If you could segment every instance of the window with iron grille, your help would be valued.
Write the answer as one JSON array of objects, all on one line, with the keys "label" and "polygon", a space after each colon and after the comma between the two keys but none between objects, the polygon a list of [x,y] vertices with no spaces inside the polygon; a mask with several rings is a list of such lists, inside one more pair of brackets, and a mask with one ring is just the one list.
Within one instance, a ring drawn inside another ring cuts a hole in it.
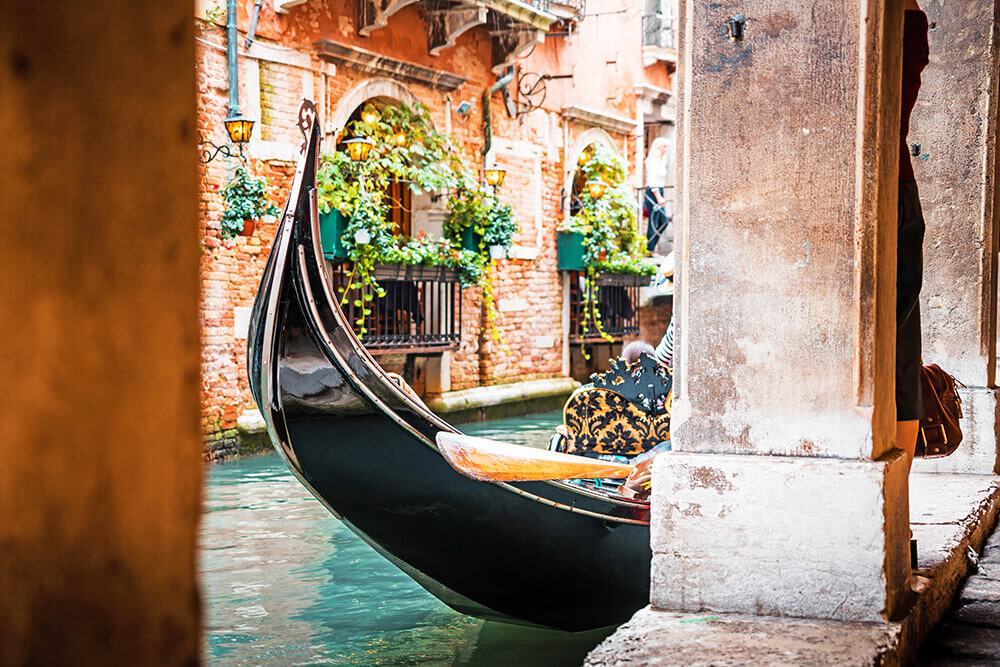
[{"label": "window with iron grille", "polygon": [[[639,288],[649,283],[649,276],[643,276],[616,274],[600,274],[596,280],[598,292],[597,301],[600,310],[602,329],[618,343],[625,336],[638,335],[640,328]],[[569,271],[570,343],[594,343],[604,341],[591,322],[588,331],[584,332],[584,273],[579,271]]]}]

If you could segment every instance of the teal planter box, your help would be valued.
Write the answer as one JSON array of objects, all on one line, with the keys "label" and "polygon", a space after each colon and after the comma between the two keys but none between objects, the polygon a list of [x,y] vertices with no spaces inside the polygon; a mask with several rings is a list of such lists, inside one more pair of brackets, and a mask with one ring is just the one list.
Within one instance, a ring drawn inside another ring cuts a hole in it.
[{"label": "teal planter box", "polygon": [[575,232],[558,232],[557,237],[557,247],[558,269],[562,271],[581,271],[585,269],[584,261],[583,233]]},{"label": "teal planter box", "polygon": [[471,225],[463,230],[461,240],[461,245],[462,249],[475,252],[479,252],[480,248],[481,235],[475,233]]},{"label": "teal planter box", "polygon": [[347,220],[338,209],[334,208],[325,214],[320,214],[320,233],[322,250],[326,259],[334,260],[347,258],[347,254],[341,242],[342,237],[347,224]]}]

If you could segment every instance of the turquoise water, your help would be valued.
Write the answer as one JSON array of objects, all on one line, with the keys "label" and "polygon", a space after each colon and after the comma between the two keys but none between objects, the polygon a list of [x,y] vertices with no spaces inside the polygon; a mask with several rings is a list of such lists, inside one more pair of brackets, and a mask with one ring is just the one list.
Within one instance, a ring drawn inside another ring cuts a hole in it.
[{"label": "turquoise water", "polygon": [[[579,665],[587,651],[609,633],[611,629],[574,634],[483,621],[452,611],[378,554],[336,520],[294,478],[275,454],[215,465],[210,469],[201,533],[201,570],[206,623],[206,657],[209,664],[242,665],[272,664],[379,665]],[[464,432],[544,448],[561,416],[556,412],[462,426]]]}]

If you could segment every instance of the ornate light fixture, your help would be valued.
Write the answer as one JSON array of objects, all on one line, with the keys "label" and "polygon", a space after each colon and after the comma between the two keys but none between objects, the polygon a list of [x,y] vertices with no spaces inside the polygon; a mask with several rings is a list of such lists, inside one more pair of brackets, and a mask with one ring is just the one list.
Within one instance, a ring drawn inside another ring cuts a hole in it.
[{"label": "ornate light fixture", "polygon": [[359,162],[367,160],[373,144],[372,140],[365,138],[354,138],[344,142],[350,157],[353,162]]},{"label": "ornate light fixture", "polygon": [[232,145],[225,144],[217,145],[210,141],[202,139],[197,143],[200,154],[199,160],[203,163],[209,163],[221,154],[224,158],[231,158],[235,157],[245,162],[246,158],[243,151],[243,146],[250,141],[252,131],[255,121],[238,116],[225,119],[224,124]]},{"label": "ornate light fixture", "polygon": [[394,134],[394,141],[397,146],[402,147],[406,146],[408,142],[408,137],[404,129],[398,129]]},{"label": "ornate light fixture", "polygon": [[361,118],[363,122],[369,125],[376,123],[380,119],[380,115],[377,109],[373,106],[368,105],[361,113]]},{"label": "ornate light fixture", "polygon": [[484,175],[486,183],[491,186],[496,188],[502,185],[507,171],[505,169],[493,167],[484,169]]},{"label": "ornate light fixture", "polygon": [[593,152],[592,148],[588,145],[579,155],[577,163],[579,167],[584,166],[593,156]]},{"label": "ornate light fixture", "polygon": [[608,184],[602,180],[591,180],[584,183],[591,198],[596,200],[601,199],[604,195]]}]

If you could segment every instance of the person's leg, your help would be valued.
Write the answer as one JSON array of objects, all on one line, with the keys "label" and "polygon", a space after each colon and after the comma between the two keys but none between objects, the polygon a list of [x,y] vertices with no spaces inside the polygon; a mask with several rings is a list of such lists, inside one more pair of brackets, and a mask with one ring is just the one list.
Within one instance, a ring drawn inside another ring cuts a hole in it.
[{"label": "person's leg", "polygon": [[919,433],[919,420],[908,420],[906,421],[897,421],[896,426],[896,447],[906,452],[908,461],[908,471],[911,466],[914,458],[916,444]]},{"label": "person's leg", "polygon": [[924,234],[924,225],[916,183],[912,181],[900,181],[897,250],[897,271],[896,392],[897,427],[896,432],[896,446],[906,452],[911,464],[919,431],[919,420],[922,415],[920,390],[921,354],[921,334],[919,296],[922,280],[922,245]]}]

